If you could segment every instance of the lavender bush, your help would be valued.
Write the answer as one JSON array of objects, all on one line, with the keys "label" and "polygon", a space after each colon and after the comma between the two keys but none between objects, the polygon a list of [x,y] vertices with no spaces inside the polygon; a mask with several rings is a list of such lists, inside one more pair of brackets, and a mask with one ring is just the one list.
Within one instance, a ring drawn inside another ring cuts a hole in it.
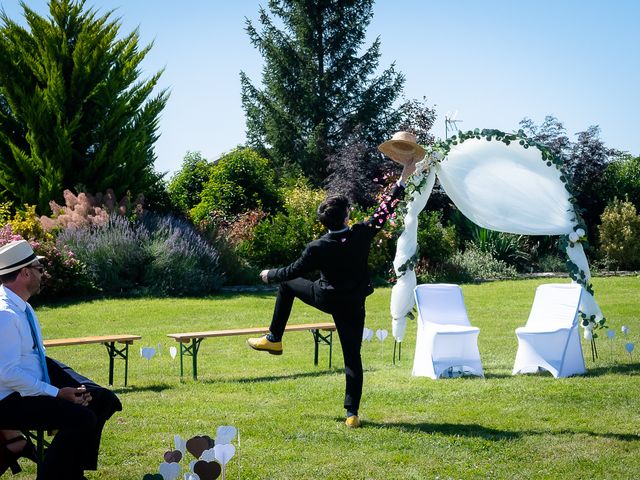
[{"label": "lavender bush", "polygon": [[132,221],[124,217],[112,214],[105,224],[66,229],[58,235],[57,242],[58,247],[69,246],[87,267],[96,286],[103,292],[109,294],[145,293],[178,295],[208,293],[220,287],[223,275],[219,267],[217,251],[200,236],[189,223],[172,217],[147,214],[139,221]]},{"label": "lavender bush", "polygon": [[97,288],[106,293],[126,293],[141,287],[144,269],[150,260],[148,250],[150,236],[146,228],[123,217],[111,214],[106,224],[81,228],[70,227],[60,233],[56,241],[58,248],[69,246],[80,260],[87,265],[88,270]]},{"label": "lavender bush", "polygon": [[145,270],[145,283],[156,293],[178,295],[207,293],[218,289],[222,285],[223,275],[219,266],[219,255],[215,248],[205,241],[193,228],[189,223],[171,216],[162,216],[148,215],[143,222],[151,233],[151,239],[149,246],[151,261]]}]

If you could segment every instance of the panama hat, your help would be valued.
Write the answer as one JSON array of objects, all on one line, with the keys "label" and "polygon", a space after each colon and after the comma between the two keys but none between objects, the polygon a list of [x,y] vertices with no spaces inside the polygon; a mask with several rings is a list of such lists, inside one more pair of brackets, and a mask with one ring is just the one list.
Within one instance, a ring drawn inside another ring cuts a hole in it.
[{"label": "panama hat", "polygon": [[25,240],[18,240],[0,247],[0,275],[4,275],[13,272],[31,264],[33,262],[45,258],[41,256],[37,256],[34,252],[30,244]]},{"label": "panama hat", "polygon": [[393,160],[404,165],[414,160],[421,159],[425,156],[426,152],[417,142],[415,135],[409,132],[400,131],[393,134],[391,139],[378,146],[379,150]]}]

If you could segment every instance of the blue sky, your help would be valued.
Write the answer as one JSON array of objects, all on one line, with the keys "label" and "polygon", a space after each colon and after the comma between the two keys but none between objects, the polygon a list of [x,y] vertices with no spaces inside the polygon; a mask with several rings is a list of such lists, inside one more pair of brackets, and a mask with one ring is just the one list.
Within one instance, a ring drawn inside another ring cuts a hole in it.
[{"label": "blue sky", "polygon": [[[516,130],[521,119],[528,116],[540,124],[546,115],[555,115],[564,123],[570,135],[597,124],[607,145],[639,155],[640,151],[640,33],[640,2],[631,0],[378,0],[374,7],[374,17],[368,29],[370,39],[380,36],[382,44],[381,70],[393,63],[406,76],[405,93],[406,98],[426,98],[439,114],[434,134],[444,138],[444,115],[457,110],[461,128],[496,128],[507,131]],[[114,9],[123,22],[122,33],[138,28],[143,44],[153,41],[155,45],[143,63],[144,78],[165,67],[159,86],[168,87],[172,93],[159,125],[161,136],[156,145],[157,170],[172,172],[179,168],[186,151],[200,151],[209,160],[245,141],[245,122],[240,100],[239,71],[244,70],[257,86],[261,80],[262,59],[250,44],[244,29],[245,17],[256,21],[259,5],[266,5],[267,0],[86,0],[101,12]],[[0,0],[0,4],[14,21],[22,19],[18,0]],[[28,5],[41,14],[47,14],[46,0],[26,0]]]}]

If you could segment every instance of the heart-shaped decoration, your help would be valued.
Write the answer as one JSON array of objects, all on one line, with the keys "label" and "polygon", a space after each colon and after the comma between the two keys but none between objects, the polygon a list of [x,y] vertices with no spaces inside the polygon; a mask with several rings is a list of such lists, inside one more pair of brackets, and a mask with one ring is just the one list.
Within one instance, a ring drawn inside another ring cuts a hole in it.
[{"label": "heart-shaped decoration", "polygon": [[215,455],[216,460],[220,462],[222,465],[226,465],[229,460],[235,455],[236,450],[234,444],[227,444],[223,445],[215,445],[214,449]]},{"label": "heart-shaped decoration", "polygon": [[374,332],[370,329],[366,327],[364,327],[363,332],[363,338],[362,336],[363,341],[370,341],[373,336]]},{"label": "heart-shaped decoration", "polygon": [[237,429],[233,426],[218,426],[216,433],[215,445],[220,445],[229,444],[236,437],[237,433]]},{"label": "heart-shaped decoration", "polygon": [[201,480],[213,480],[217,479],[220,475],[222,471],[221,465],[217,462],[208,462],[200,460],[201,461],[196,462],[193,468],[194,473],[198,475]]},{"label": "heart-shaped decoration", "polygon": [[155,355],[156,351],[154,347],[143,347],[141,350],[141,356],[146,359],[149,360]]},{"label": "heart-shaped decoration", "polygon": [[386,339],[388,335],[388,331],[384,329],[378,329],[380,330],[376,330],[376,336],[381,342],[385,340]]},{"label": "heart-shaped decoration", "polygon": [[170,355],[172,359],[176,359],[175,358],[177,354],[177,348],[175,346],[171,346],[169,350]]},{"label": "heart-shaped decoration", "polygon": [[171,451],[168,451],[164,453],[164,458],[165,462],[170,463],[177,463],[181,461],[182,457],[183,456],[181,451],[179,450],[175,450]]},{"label": "heart-shaped decoration", "polygon": [[208,437],[202,436],[195,436],[186,441],[186,446],[187,450],[196,458],[199,459],[204,451],[211,448],[210,441],[212,440]]},{"label": "heart-shaped decoration", "polygon": [[215,450],[213,447],[204,451],[201,455],[199,459],[207,462],[211,462],[216,460],[215,455]]},{"label": "heart-shaped decoration", "polygon": [[613,339],[615,336],[615,332],[613,330],[609,329],[608,331],[607,329],[607,335],[609,339]]},{"label": "heart-shaped decoration", "polygon": [[629,329],[628,327],[623,325],[621,328],[622,333],[626,336],[628,333]]},{"label": "heart-shaped decoration", "polygon": [[184,456],[186,449],[186,440],[182,438],[179,434],[175,434],[177,435],[174,435],[174,441],[175,449],[179,450],[182,454]]},{"label": "heart-shaped decoration", "polygon": [[197,474],[189,472],[186,472],[184,476],[184,480],[200,480],[200,478]]},{"label": "heart-shaped decoration", "polygon": [[162,475],[160,474],[148,474],[150,473],[143,475],[143,480],[164,480]]},{"label": "heart-shaped decoration", "polygon": [[631,354],[633,351],[635,346],[634,343],[629,342],[625,344],[625,348],[627,351],[627,352]]},{"label": "heart-shaped decoration", "polygon": [[159,467],[160,474],[164,480],[176,480],[180,474],[181,469],[180,464],[176,463],[167,463],[165,462],[160,464],[160,469]]}]

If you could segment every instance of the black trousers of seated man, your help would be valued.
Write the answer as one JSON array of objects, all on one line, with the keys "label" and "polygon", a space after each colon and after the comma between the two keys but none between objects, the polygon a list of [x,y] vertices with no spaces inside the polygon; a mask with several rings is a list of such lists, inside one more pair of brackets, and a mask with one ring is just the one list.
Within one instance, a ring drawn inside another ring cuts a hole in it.
[{"label": "black trousers of seated man", "polygon": [[60,362],[47,357],[46,360],[51,384],[59,388],[85,385],[92,398],[88,406],[77,405],[63,399],[46,396],[22,396],[16,392],[0,401],[0,424],[2,428],[21,430],[58,430],[39,469],[38,480],[83,479],[83,470],[96,470],[101,436],[104,424],[116,411],[122,410],[122,405],[114,393],[96,384]]},{"label": "black trousers of seated man", "polygon": [[345,367],[346,383],[344,402],[344,408],[353,413],[358,412],[362,392],[363,380],[363,370],[361,356],[361,350],[362,338],[365,320],[365,297],[359,296],[337,296],[327,295],[316,282],[300,278],[280,283],[271,324],[270,331],[277,339],[282,337],[291,312],[294,299],[298,298],[307,304],[332,315],[341,343]]}]

